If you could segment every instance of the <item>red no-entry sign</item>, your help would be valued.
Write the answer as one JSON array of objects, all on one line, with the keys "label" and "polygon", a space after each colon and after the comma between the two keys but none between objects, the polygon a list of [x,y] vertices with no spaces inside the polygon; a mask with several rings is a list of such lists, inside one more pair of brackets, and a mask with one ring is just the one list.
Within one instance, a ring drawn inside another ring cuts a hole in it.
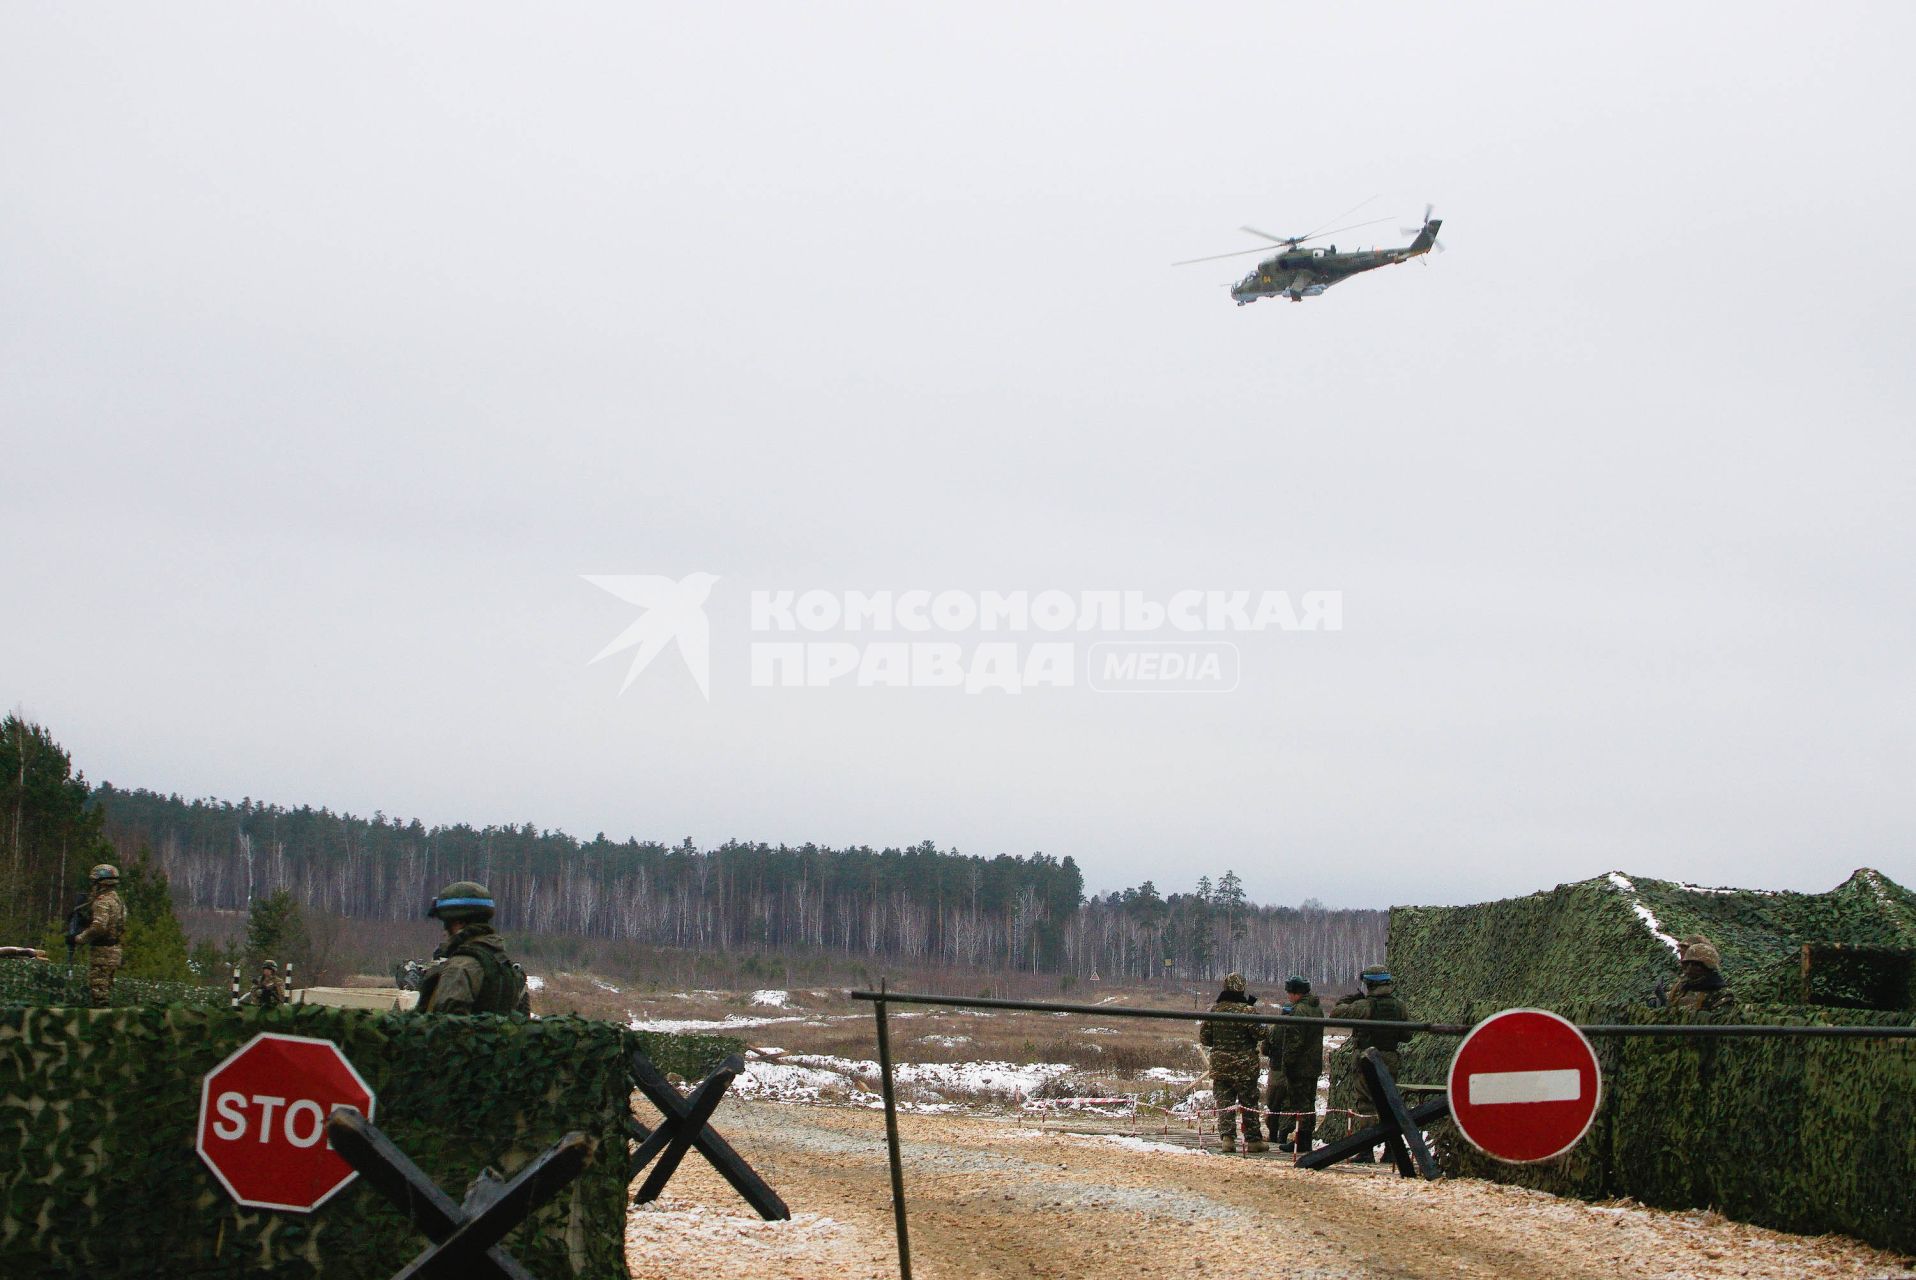
[{"label": "red no-entry sign", "polygon": [[334,1109],[351,1106],[372,1119],[374,1094],[336,1045],[327,1040],[262,1032],[220,1063],[203,1081],[196,1141],[197,1151],[237,1202],[250,1207],[310,1212],[352,1180],[356,1173],[329,1145],[324,1124]]},{"label": "red no-entry sign", "polygon": [[1459,1045],[1448,1071],[1450,1112],[1463,1136],[1487,1154],[1512,1163],[1546,1160],[1572,1148],[1590,1127],[1600,1099],[1600,1072],[1593,1048],[1579,1029],[1562,1017],[1542,1010],[1518,1009],[1499,1012],[1475,1026]]}]

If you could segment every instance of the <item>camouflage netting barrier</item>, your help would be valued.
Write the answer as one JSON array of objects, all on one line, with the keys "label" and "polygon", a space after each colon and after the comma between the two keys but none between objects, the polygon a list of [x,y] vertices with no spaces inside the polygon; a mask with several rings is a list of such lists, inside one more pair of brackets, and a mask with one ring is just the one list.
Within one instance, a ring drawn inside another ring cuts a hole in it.
[{"label": "camouflage netting barrier", "polygon": [[[0,1005],[69,1005],[86,1006],[89,1002],[86,980],[87,968],[84,962],[70,966],[62,963],[10,958],[0,960]],[[229,988],[116,977],[112,998],[115,1006],[175,1004],[209,1008],[228,1008],[231,1000]]]},{"label": "camouflage netting barrier", "polygon": [[629,1108],[628,1052],[642,1047],[662,1069],[696,1079],[739,1045],[723,1038],[660,1036],[577,1018],[440,1017],[294,1006],[273,1010],[0,1008],[0,1274],[50,1277],[159,1274],[387,1277],[425,1245],[425,1239],[358,1179],[311,1215],[244,1209],[233,1203],[194,1148],[202,1077],[261,1030],[328,1039],[340,1047],[377,1095],[375,1123],[455,1200],[488,1164],[509,1175],[571,1129],[596,1138],[601,1152],[578,1181],[506,1239],[506,1247],[537,1276],[624,1277],[624,1120]]},{"label": "camouflage netting barrier", "polygon": [[1658,982],[1675,978],[1675,956],[1669,940],[1696,933],[1708,936],[1721,952],[1724,972],[1740,1000],[1796,1004],[1821,1003],[1818,978],[1804,991],[1801,955],[1806,944],[1825,966],[1838,963],[1844,949],[1862,946],[1878,957],[1916,950],[1916,895],[1873,871],[1860,870],[1835,890],[1822,894],[1703,889],[1612,874],[1525,897],[1462,907],[1401,907],[1391,910],[1387,957],[1417,1018],[1469,1023],[1501,1008],[1530,1004],[1553,1009],[1572,1002],[1622,1006],[1642,1004]]},{"label": "camouflage netting barrier", "polygon": [[[1604,1038],[1596,1040],[1606,1094],[1589,1135],[1565,1158],[1535,1166],[1511,1166],[1480,1156],[1444,1121],[1434,1133],[1442,1163],[1451,1171],[1591,1198],[1629,1196],[1664,1207],[1713,1207],[1741,1219],[1800,1232],[1840,1231],[1880,1245],[1916,1253],[1916,1042],[1779,1038],[1725,1040]],[[1613,874],[1522,898],[1454,908],[1393,908],[1387,961],[1416,1020],[1471,1024],[1503,1008],[1540,1006],[1586,1024],[1678,1019],[1643,1007],[1656,984],[1676,976],[1670,939],[1700,932],[1716,942],[1740,1006],[1734,1021],[1788,1024],[1912,1025],[1908,967],[1916,940],[1916,894],[1865,869],[1826,895],[1708,889]],[[1421,1034],[1403,1046],[1400,1076],[1414,1083],[1442,1084],[1459,1039]],[[1348,1045],[1331,1056],[1332,1106],[1352,1106],[1354,1057]]]},{"label": "camouflage netting barrier", "polygon": [[[1837,1232],[1908,1253],[1916,1253],[1916,1042],[1788,1038],[1682,1039],[1602,1037],[1593,1039],[1602,1068],[1604,1095],[1591,1129],[1576,1149],[1556,1160],[1525,1166],[1506,1165],[1477,1153],[1446,1120],[1432,1133],[1446,1171],[1593,1199],[1627,1196],[1662,1207],[1710,1206],[1734,1218],[1805,1234]],[[1875,1011],[1855,1012],[1745,1005],[1737,1020],[1754,1023],[1840,1022],[1853,1025],[1912,1025],[1910,1016]],[[1697,1016],[1585,1008],[1561,1010],[1576,1021],[1697,1020]],[[1419,1057],[1447,1059],[1456,1042],[1432,1040]]]}]

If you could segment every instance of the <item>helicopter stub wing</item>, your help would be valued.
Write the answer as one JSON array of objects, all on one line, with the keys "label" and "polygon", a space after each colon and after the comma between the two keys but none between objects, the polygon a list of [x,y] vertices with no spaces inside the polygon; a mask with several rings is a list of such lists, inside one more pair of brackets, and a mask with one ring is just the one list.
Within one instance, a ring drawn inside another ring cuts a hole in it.
[{"label": "helicopter stub wing", "polygon": [[1321,295],[1329,286],[1337,282],[1337,277],[1320,277],[1315,273],[1307,270],[1297,272],[1283,288],[1282,293],[1294,300]]}]

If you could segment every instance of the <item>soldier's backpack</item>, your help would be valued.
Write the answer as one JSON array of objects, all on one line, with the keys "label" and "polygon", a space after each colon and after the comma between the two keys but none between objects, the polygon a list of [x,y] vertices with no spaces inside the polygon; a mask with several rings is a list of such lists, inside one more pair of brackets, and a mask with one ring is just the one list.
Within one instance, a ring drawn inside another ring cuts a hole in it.
[{"label": "soldier's backpack", "polygon": [[474,1013],[508,1013],[517,1010],[525,998],[527,987],[526,976],[522,966],[508,959],[495,947],[461,945],[448,952],[448,956],[466,956],[478,961],[483,974],[480,989],[474,1007]]},{"label": "soldier's backpack", "polygon": [[[1405,1003],[1394,995],[1369,996],[1369,1018],[1381,1021],[1411,1021],[1409,1011]],[[1386,1052],[1394,1051],[1404,1042],[1412,1038],[1414,1033],[1398,1029],[1382,1029],[1365,1033],[1377,1047]]]}]

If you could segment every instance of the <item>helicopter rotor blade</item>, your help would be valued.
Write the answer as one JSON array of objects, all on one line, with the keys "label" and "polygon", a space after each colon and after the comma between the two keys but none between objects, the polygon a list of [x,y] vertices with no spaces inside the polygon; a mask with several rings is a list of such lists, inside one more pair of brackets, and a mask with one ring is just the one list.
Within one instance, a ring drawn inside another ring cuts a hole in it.
[{"label": "helicopter rotor blade", "polygon": [[1293,237],[1284,237],[1276,236],[1253,227],[1243,225],[1240,229],[1251,234],[1259,236],[1274,243],[1284,245],[1294,245],[1299,238]]},{"label": "helicopter rotor blade", "polygon": [[1344,226],[1298,238],[1296,243],[1300,244],[1312,240],[1319,239],[1345,231],[1358,229],[1390,221],[1390,218],[1380,218],[1366,222]]},{"label": "helicopter rotor blade", "polygon": [[1267,246],[1258,246],[1253,248],[1175,262],[1171,266],[1187,265],[1249,254],[1268,254],[1272,252],[1271,248]]},{"label": "helicopter rotor blade", "polygon": [[[1344,217],[1348,216],[1379,198],[1376,194],[1339,214],[1325,222],[1321,227],[1327,227],[1336,222],[1340,221]],[[1320,234],[1331,234],[1320,230],[1314,230],[1297,239],[1301,240],[1314,238]]]}]

